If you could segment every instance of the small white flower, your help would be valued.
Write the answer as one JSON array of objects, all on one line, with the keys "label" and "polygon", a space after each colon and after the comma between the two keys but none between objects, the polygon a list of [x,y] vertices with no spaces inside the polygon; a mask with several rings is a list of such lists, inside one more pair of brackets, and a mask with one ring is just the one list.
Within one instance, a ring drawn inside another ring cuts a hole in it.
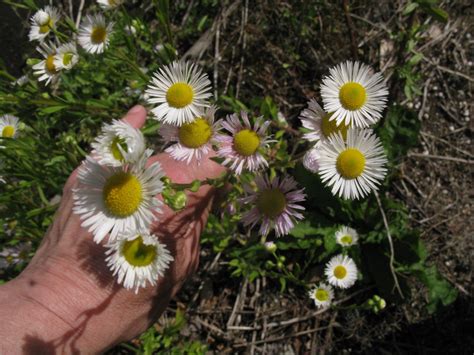
[{"label": "small white flower", "polygon": [[19,118],[15,116],[7,114],[0,116],[0,138],[16,138],[18,134]]},{"label": "small white flower", "polygon": [[213,150],[213,144],[216,144],[216,139],[220,126],[220,120],[214,123],[214,118],[216,107],[211,105],[204,113],[201,117],[197,117],[193,122],[184,124],[179,127],[167,124],[163,124],[160,128],[159,132],[166,143],[178,142],[165,149],[175,160],[182,161],[186,161],[189,165],[193,160],[198,163]]},{"label": "small white flower", "polygon": [[353,260],[349,257],[341,254],[340,255],[334,256],[327,264],[325,268],[325,274],[327,278],[329,283],[334,286],[341,288],[348,288],[354,285],[357,279],[357,274],[358,272],[357,267]]},{"label": "small white flower", "polygon": [[319,308],[326,308],[330,306],[334,297],[334,293],[333,288],[329,285],[325,283],[319,283],[321,284],[317,285],[309,291],[309,297],[314,300],[315,305]]},{"label": "small white flower", "polygon": [[68,70],[77,64],[79,58],[76,45],[74,42],[70,42],[61,45],[57,50],[57,53],[54,59],[54,65],[58,71],[63,69]]},{"label": "small white flower", "polygon": [[326,141],[331,135],[340,132],[345,139],[348,127],[343,121],[338,125],[335,120],[332,119],[332,113],[326,113],[318,104],[315,99],[311,99],[308,103],[308,107],[301,112],[300,117],[303,127],[307,128],[309,132],[303,134],[303,138],[304,138],[311,142]]},{"label": "small white flower", "polygon": [[51,30],[56,28],[56,24],[60,17],[58,10],[54,7],[50,6],[46,6],[45,8],[38,11],[34,14],[30,20],[31,22],[31,28],[29,34],[29,41],[35,41],[33,40],[43,41],[48,34],[49,34]]},{"label": "small white flower", "polygon": [[73,190],[74,204],[73,210],[83,221],[81,225],[93,233],[95,242],[100,243],[110,231],[109,241],[114,241],[118,234],[127,230],[148,229],[153,221],[158,219],[157,213],[161,213],[162,202],[155,196],[163,191],[163,184],[161,180],[164,174],[158,161],[145,169],[145,164],[152,151],[148,150],[137,163],[118,167],[100,165],[96,160],[88,156],[79,169],[78,177],[79,187]]},{"label": "small white flower", "polygon": [[222,127],[229,132],[232,136],[220,135],[216,138],[221,144],[218,151],[218,156],[224,158],[223,165],[227,166],[239,176],[245,170],[254,172],[268,166],[268,163],[260,151],[268,146],[271,141],[270,137],[266,133],[267,129],[271,121],[264,121],[262,117],[257,118],[253,127],[250,123],[248,115],[245,111],[241,111],[242,123],[237,114],[228,115],[226,119],[222,122]]},{"label": "small white flower", "polygon": [[108,165],[116,167],[130,163],[135,163],[139,161],[146,150],[145,139],[140,130],[135,128],[123,121],[114,119],[111,124],[105,124],[102,129],[102,133],[95,140],[92,144],[94,158],[102,165]]},{"label": "small white flower", "polygon": [[367,195],[373,190],[377,190],[378,186],[385,176],[387,170],[385,167],[387,160],[382,146],[380,141],[370,129],[363,129],[349,128],[346,141],[340,133],[336,135],[332,135],[327,141],[321,144],[319,164],[319,174],[323,182],[326,186],[330,186],[333,194],[346,199],[358,199]]},{"label": "small white flower", "polygon": [[323,78],[323,83],[321,87],[321,94],[324,105],[324,111],[332,113],[330,120],[335,120],[339,126],[343,121],[348,127],[349,125],[363,128],[377,122],[381,117],[381,113],[386,105],[388,90],[386,85],[383,80],[383,76],[379,73],[373,73],[373,70],[368,66],[359,62],[354,62],[348,61],[330,69],[330,75]]},{"label": "small white flower", "polygon": [[33,71],[34,75],[39,76],[38,81],[46,81],[45,84],[46,85],[57,80],[59,76],[59,69],[55,65],[55,57],[57,53],[57,47],[52,43],[43,43],[36,49],[41,53],[44,58],[41,62],[38,63],[33,66]]},{"label": "small white flower", "polygon": [[88,53],[97,54],[103,53],[106,48],[108,47],[113,27],[113,23],[107,24],[104,16],[100,14],[94,15],[88,15],[81,24],[79,29],[78,40],[79,43]]},{"label": "small white flower", "polygon": [[183,124],[192,122],[196,117],[200,117],[204,112],[204,108],[209,106],[207,99],[212,95],[210,94],[211,84],[207,76],[194,64],[187,62],[181,62],[175,61],[172,64],[165,66],[155,73],[146,91],[148,95],[148,103],[153,104],[159,104],[152,111],[156,120],[172,125],[179,126]]},{"label": "small white flower", "polygon": [[344,247],[352,246],[353,245],[357,244],[358,239],[358,235],[357,231],[349,227],[345,226],[341,227],[336,233],[336,240],[338,244]]},{"label": "small white flower", "polygon": [[165,246],[159,242],[155,235],[150,235],[147,230],[139,231],[128,230],[118,235],[116,239],[107,243],[106,260],[108,266],[116,277],[119,284],[123,284],[124,288],[129,289],[134,289],[137,294],[139,289],[148,285],[156,286],[158,278],[163,277],[170,263],[174,260]]},{"label": "small white flower", "polygon": [[115,8],[124,3],[125,0],[97,0],[97,2],[102,8],[106,10]]}]

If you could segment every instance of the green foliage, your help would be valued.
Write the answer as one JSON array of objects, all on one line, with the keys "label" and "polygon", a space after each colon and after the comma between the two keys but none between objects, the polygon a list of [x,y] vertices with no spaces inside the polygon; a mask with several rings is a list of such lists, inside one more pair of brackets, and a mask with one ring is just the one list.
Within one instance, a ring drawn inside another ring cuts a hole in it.
[{"label": "green foliage", "polygon": [[207,350],[206,346],[197,341],[190,341],[181,335],[180,332],[186,324],[185,314],[182,310],[178,309],[176,315],[174,322],[160,329],[153,327],[150,328],[140,336],[140,344],[138,349],[134,349],[137,354],[150,355],[160,353],[166,353],[176,355],[180,354],[197,355],[205,354]]}]

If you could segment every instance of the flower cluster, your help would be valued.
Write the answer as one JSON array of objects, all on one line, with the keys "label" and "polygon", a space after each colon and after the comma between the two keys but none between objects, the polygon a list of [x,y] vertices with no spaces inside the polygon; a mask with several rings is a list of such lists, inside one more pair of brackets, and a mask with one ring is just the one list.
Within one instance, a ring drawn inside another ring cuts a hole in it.
[{"label": "flower cluster", "polygon": [[[102,14],[87,15],[82,22],[77,30],[78,34],[77,37],[71,38],[59,31],[58,27],[61,17],[59,10],[51,6],[47,6],[37,12],[30,18],[31,24],[29,35],[30,41],[39,41],[40,45],[36,49],[44,58],[33,66],[34,75],[38,76],[38,81],[45,81],[45,85],[58,80],[61,71],[73,68],[79,62],[79,56],[77,42],[87,53],[96,54],[102,53],[108,47],[113,29],[113,22],[108,23]],[[104,8],[111,8],[118,5],[123,1],[104,1],[97,1]],[[52,37],[53,33],[55,36],[46,41],[47,37]],[[67,41],[61,42],[66,37]]]},{"label": "flower cluster", "polygon": [[[358,269],[353,259],[344,254],[340,254],[331,258],[327,264],[326,264],[324,272],[328,282],[322,282],[312,288],[309,292],[309,297],[314,300],[315,305],[320,308],[325,308],[330,306],[334,297],[334,287],[345,289],[352,287],[356,282],[358,275]],[[358,238],[357,232],[353,229],[343,225],[336,233],[334,237],[337,243],[343,247],[349,247],[357,244]]]},{"label": "flower cluster", "polygon": [[325,184],[330,187],[333,194],[346,199],[358,199],[364,197],[377,188],[386,173],[385,165],[387,161],[380,141],[371,129],[366,128],[378,121],[386,104],[388,92],[387,88],[380,73],[373,73],[371,68],[361,63],[348,61],[330,69],[330,75],[324,78],[321,88],[321,94],[325,108],[323,110],[314,99],[309,101],[307,109],[303,110],[300,116],[303,126],[309,131],[302,136],[313,144],[312,148],[307,152],[303,160],[304,166],[311,172],[318,173]]},{"label": "flower cluster", "polygon": [[[180,60],[171,61],[170,56],[149,79],[136,63],[132,63],[143,81],[132,88],[141,93],[149,107],[166,152],[176,161],[177,166],[189,166],[198,169],[206,159],[211,159],[228,168],[219,181],[223,185],[230,182],[234,184],[232,199],[226,211],[245,227],[256,231],[269,254],[276,254],[277,242],[266,242],[268,235],[278,238],[287,236],[304,217],[306,193],[288,172],[300,159],[290,159],[284,168],[276,157],[282,138],[278,134],[272,135],[272,124],[289,129],[289,122],[273,122],[268,118],[243,111],[217,118],[218,107],[211,100],[211,83],[207,75],[197,64]],[[165,204],[175,211],[183,210],[187,201],[186,189],[195,193],[202,184],[219,185],[212,179],[180,185],[166,177],[159,163],[146,164],[153,152],[147,145],[143,132],[125,121],[113,120],[102,125],[101,132],[92,143],[92,151],[79,168],[77,187],[73,190],[74,210],[95,242],[106,246],[105,260],[111,272],[126,289],[138,290],[149,285],[155,286],[175,259],[153,231],[160,219]],[[374,73],[370,67],[361,63],[348,61],[330,69],[329,75],[323,78],[321,88],[322,108],[314,98],[299,115],[303,128],[303,138],[311,144],[301,162],[310,173],[317,174],[334,195],[346,199],[361,199],[376,190],[385,176],[387,162],[381,142],[370,127],[379,121],[387,102],[388,90],[380,73]],[[119,42],[120,37],[112,38],[114,24],[106,13],[86,14],[77,29],[67,20],[75,35],[68,36],[60,31],[65,28],[60,11],[52,6],[46,6],[31,17],[30,41],[39,41],[37,49],[43,58],[32,66],[34,75],[47,85],[58,80],[62,72],[70,70],[78,64],[83,52],[95,55],[105,52],[112,41]],[[357,254],[352,253],[359,240],[357,231],[344,225],[334,235],[334,246],[342,251],[328,260],[324,269],[324,279],[308,292],[317,307],[326,308],[333,302],[336,288],[345,289],[353,286],[358,279]],[[19,121],[14,115],[0,116],[0,141],[18,137]],[[121,6],[125,0],[98,0],[97,4],[105,11]],[[128,56],[116,56],[109,50],[107,54],[130,65]],[[121,29],[132,35],[134,29],[128,24]],[[285,256],[279,256],[277,268],[282,269]]]}]

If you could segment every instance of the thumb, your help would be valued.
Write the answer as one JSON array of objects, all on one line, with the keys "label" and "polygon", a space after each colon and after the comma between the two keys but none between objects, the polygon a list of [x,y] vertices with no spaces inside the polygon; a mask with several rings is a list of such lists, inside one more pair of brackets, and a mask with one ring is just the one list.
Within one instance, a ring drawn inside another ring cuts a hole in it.
[{"label": "thumb", "polygon": [[133,127],[138,129],[142,127],[144,124],[146,120],[147,114],[146,108],[140,105],[136,105],[128,111],[128,113],[121,119],[126,122]]}]

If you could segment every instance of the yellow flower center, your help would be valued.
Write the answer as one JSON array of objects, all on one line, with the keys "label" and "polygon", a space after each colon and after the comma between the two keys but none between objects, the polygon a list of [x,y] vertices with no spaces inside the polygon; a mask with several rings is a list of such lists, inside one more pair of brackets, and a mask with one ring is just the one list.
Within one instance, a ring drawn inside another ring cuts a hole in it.
[{"label": "yellow flower center", "polygon": [[12,138],[14,136],[15,132],[15,128],[13,126],[9,125],[6,126],[5,125],[2,131],[2,137],[8,138]]},{"label": "yellow flower center", "polygon": [[198,118],[193,122],[182,125],[179,129],[178,134],[180,143],[189,148],[198,148],[202,146],[208,142],[212,135],[212,130],[210,125],[206,119],[202,118]]},{"label": "yellow flower center", "polygon": [[57,72],[56,68],[54,64],[54,58],[55,56],[56,55],[52,54],[48,56],[45,63],[46,68],[48,72],[53,73],[53,74]]},{"label": "yellow flower center", "polygon": [[125,242],[122,248],[122,254],[129,264],[133,266],[142,267],[150,265],[156,258],[157,254],[157,250],[156,246],[152,245],[148,245],[144,244],[143,239],[140,235],[136,239]]},{"label": "yellow flower center", "polygon": [[103,190],[103,197],[106,208],[114,216],[123,218],[132,215],[138,208],[142,200],[142,186],[136,177],[129,173],[119,172],[108,179],[105,184]]},{"label": "yellow flower center", "polygon": [[119,145],[122,150],[127,151],[128,148],[124,138],[119,137],[115,137],[112,142],[110,146],[110,150],[114,158],[119,161],[124,161],[124,157],[119,148]]},{"label": "yellow flower center", "polygon": [[67,66],[68,65],[70,64],[74,55],[72,52],[68,52],[63,55],[63,65]]},{"label": "yellow flower center", "polygon": [[323,118],[322,120],[321,127],[323,134],[326,138],[329,138],[332,134],[336,134],[340,132],[346,141],[348,126],[343,123],[342,121],[340,125],[337,125],[336,120],[329,120],[333,113],[327,113]]},{"label": "yellow flower center", "polygon": [[170,106],[176,108],[181,108],[185,107],[190,104],[191,104],[194,96],[194,92],[192,87],[186,83],[180,82],[172,85],[168,90],[166,95],[166,99],[169,105]]},{"label": "yellow flower center", "polygon": [[279,216],[283,212],[285,208],[287,203],[285,195],[278,189],[267,189],[260,192],[257,199],[256,204],[259,211],[264,215],[268,217],[273,218]]},{"label": "yellow flower center", "polygon": [[339,93],[339,98],[342,105],[345,109],[352,111],[358,110],[363,106],[366,101],[366,91],[364,87],[360,84],[355,82],[348,82],[341,87]]},{"label": "yellow flower center", "polygon": [[50,30],[53,26],[53,21],[51,17],[49,17],[48,21],[47,21],[39,26],[39,32],[42,34],[44,34],[50,31]]},{"label": "yellow flower center", "polygon": [[351,244],[353,239],[352,238],[350,235],[345,235],[340,239],[343,244]]},{"label": "yellow flower center", "polygon": [[317,300],[323,302],[328,301],[329,299],[329,294],[326,290],[322,289],[317,289],[314,295]]},{"label": "yellow flower center", "polygon": [[347,275],[347,271],[345,267],[341,265],[338,265],[334,270],[334,276],[338,279],[343,279]]},{"label": "yellow flower center", "polygon": [[92,30],[91,35],[91,39],[92,43],[96,44],[100,44],[105,42],[107,34],[106,29],[107,28],[101,27],[94,27]]},{"label": "yellow flower center", "polygon": [[248,129],[244,129],[235,134],[233,142],[233,146],[235,150],[241,155],[246,156],[251,156],[256,152],[260,145],[260,138],[257,133],[253,131]]},{"label": "yellow flower center", "polygon": [[337,171],[346,179],[354,179],[360,176],[364,170],[365,166],[365,158],[363,154],[357,149],[349,148],[340,153],[337,159],[336,163]]}]

